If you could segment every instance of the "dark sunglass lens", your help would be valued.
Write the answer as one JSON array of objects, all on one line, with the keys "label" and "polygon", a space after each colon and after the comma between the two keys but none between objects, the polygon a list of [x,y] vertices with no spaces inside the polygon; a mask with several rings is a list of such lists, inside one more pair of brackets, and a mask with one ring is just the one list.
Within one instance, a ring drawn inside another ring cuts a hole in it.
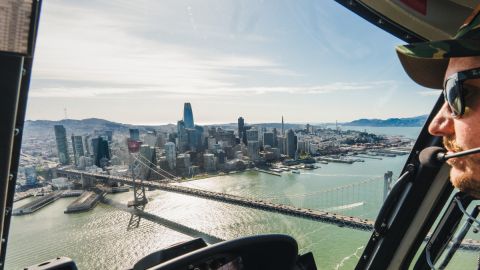
[{"label": "dark sunglass lens", "polygon": [[453,114],[458,116],[462,114],[462,105],[463,107],[461,96],[461,86],[458,81],[454,79],[451,79],[446,82],[445,87],[445,99],[446,99]]}]

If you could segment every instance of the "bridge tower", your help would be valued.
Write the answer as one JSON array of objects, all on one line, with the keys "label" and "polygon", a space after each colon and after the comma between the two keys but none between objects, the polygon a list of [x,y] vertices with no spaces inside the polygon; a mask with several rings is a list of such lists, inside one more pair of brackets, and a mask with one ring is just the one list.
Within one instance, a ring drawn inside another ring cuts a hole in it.
[{"label": "bridge tower", "polygon": [[127,144],[128,142],[128,148],[130,156],[130,166],[132,177],[134,193],[134,200],[128,202],[128,206],[139,207],[145,205],[148,201],[146,197],[145,190],[143,183],[143,179],[136,179],[138,174],[138,170],[141,165],[138,161],[138,153],[142,142],[132,139],[128,139]]},{"label": "bridge tower", "polygon": [[385,201],[388,194],[391,190],[392,184],[392,180],[393,172],[391,171],[387,171],[384,175],[384,192],[383,197],[384,201]]}]

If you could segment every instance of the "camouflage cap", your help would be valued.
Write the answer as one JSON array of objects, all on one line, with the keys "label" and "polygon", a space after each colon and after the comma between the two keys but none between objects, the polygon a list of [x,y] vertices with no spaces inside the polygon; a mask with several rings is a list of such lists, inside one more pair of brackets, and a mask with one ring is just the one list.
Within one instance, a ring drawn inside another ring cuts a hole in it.
[{"label": "camouflage cap", "polygon": [[480,56],[480,4],[474,11],[460,28],[454,38],[450,40],[436,41],[409,44],[405,45],[401,45],[395,48],[401,63],[405,70],[412,80],[423,86],[430,88],[442,89],[445,72],[450,58],[455,57]]}]

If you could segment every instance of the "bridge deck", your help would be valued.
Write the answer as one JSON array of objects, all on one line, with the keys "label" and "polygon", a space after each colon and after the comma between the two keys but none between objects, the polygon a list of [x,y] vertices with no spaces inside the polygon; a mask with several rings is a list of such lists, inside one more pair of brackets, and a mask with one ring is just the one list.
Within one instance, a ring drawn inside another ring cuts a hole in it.
[{"label": "bridge deck", "polygon": [[[351,217],[329,212],[303,208],[299,208],[292,206],[272,203],[260,200],[250,199],[233,195],[196,189],[181,186],[172,184],[176,182],[157,182],[144,180],[142,184],[146,187],[195,196],[229,203],[283,214],[310,219],[337,225],[341,227],[348,227],[372,232],[374,221],[366,219],[362,219],[355,217]],[[108,175],[87,173],[74,170],[60,170],[56,173],[67,178],[81,179],[81,175],[88,177],[93,177],[99,180],[108,180],[133,185],[133,181],[128,178]],[[460,249],[476,251],[480,250],[480,241],[469,239],[465,239],[460,246]],[[140,180],[136,180],[136,184],[140,184]]]},{"label": "bridge deck", "polygon": [[[171,182],[156,182],[143,180],[142,185],[146,187],[199,197],[205,198],[258,209],[285,214],[287,215],[315,220],[337,225],[343,227],[348,227],[361,230],[372,231],[374,222],[370,220],[354,217],[341,215],[334,213],[311,209],[294,207],[294,206],[273,203],[265,201],[246,198],[233,195],[197,189],[176,185]],[[83,173],[83,177],[93,177],[99,180],[105,180],[114,181],[126,184],[133,185],[133,180],[128,178],[123,177],[100,174],[87,173],[74,170],[59,170],[56,174],[71,178],[79,178]],[[140,180],[137,180],[136,184],[140,184]]]}]

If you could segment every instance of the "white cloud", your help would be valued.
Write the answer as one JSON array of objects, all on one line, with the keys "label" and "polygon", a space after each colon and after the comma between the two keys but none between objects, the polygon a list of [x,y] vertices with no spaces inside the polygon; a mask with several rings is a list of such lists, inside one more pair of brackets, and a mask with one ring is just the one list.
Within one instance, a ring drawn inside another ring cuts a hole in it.
[{"label": "white cloud", "polygon": [[[52,3],[41,28],[33,79],[41,80],[45,83],[56,82],[54,87],[32,87],[31,97],[49,97],[62,96],[89,97],[138,91],[201,92],[207,91],[218,94],[246,78],[242,78],[241,72],[252,72],[290,76],[299,75],[266,58],[247,55],[242,56],[219,54],[211,55],[200,49],[150,40],[126,31],[129,20],[113,20],[106,14],[90,10],[82,10],[81,8],[67,9]],[[140,89],[116,89],[109,88],[85,89],[82,81],[89,84],[108,85],[138,85]],[[58,87],[60,81],[74,83],[77,87]]]},{"label": "white cloud", "polygon": [[93,97],[120,98],[129,98],[145,94],[154,95],[155,97],[170,98],[175,97],[175,98],[188,96],[190,97],[231,96],[229,97],[282,93],[286,93],[300,95],[306,95],[325,94],[343,91],[362,91],[375,90],[382,91],[389,86],[395,88],[393,81],[376,81],[378,82],[356,83],[342,83],[340,82],[322,85],[310,86],[294,86],[292,87],[278,86],[239,87],[235,86],[199,87],[189,87],[187,86],[171,88],[175,90],[164,90],[161,88],[147,86],[115,88],[111,87],[98,88],[94,87],[75,87],[71,88],[57,87],[50,87],[40,88],[30,94],[31,97],[46,97],[51,98],[78,97],[89,98]]}]

